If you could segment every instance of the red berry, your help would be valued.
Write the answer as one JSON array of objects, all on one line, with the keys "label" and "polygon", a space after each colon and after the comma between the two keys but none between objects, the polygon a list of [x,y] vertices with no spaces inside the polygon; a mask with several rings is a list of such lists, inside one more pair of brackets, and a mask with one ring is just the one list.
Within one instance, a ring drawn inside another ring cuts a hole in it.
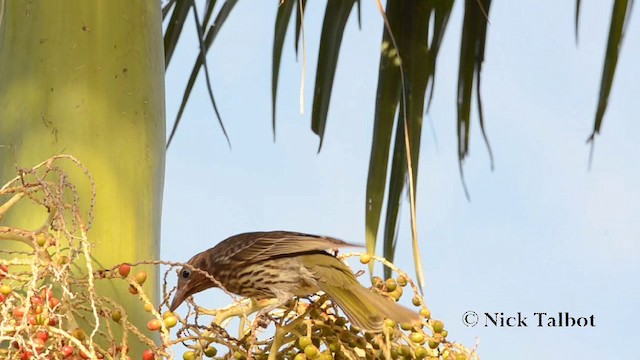
[{"label": "red berry", "polygon": [[0,303],[3,303],[5,301],[6,297],[4,294],[0,294]]},{"label": "red berry", "polygon": [[152,331],[156,331],[160,329],[161,329],[162,325],[161,321],[157,319],[151,319],[147,324],[148,329]]},{"label": "red berry", "polygon": [[24,312],[24,307],[20,306],[18,306],[13,309],[13,313],[14,317],[18,318],[22,318],[24,316],[25,310]]},{"label": "red berry", "polygon": [[131,268],[132,267],[128,264],[126,264],[124,263],[120,265],[118,269],[119,274],[123,277],[127,277],[129,275]]},{"label": "red berry", "polygon": [[38,353],[41,353],[44,348],[45,344],[45,340],[44,342],[41,338],[35,337],[37,338],[33,338],[32,341]]},{"label": "red berry", "polygon": [[49,336],[50,335],[46,332],[42,331],[36,333],[36,338],[38,338],[45,342],[48,340]]},{"label": "red berry", "polygon": [[155,356],[152,350],[148,349],[143,352],[142,357],[143,360],[154,360],[155,358]]},{"label": "red berry", "polygon": [[41,298],[45,299],[49,299],[53,298],[54,295],[53,290],[52,290],[49,288],[44,288],[46,289],[42,289],[40,296]]},{"label": "red berry", "polygon": [[33,353],[30,351],[25,351],[20,354],[20,356],[21,360],[28,360],[32,359]]},{"label": "red berry", "polygon": [[70,357],[73,353],[74,352],[74,348],[72,346],[66,345],[62,347],[60,351],[62,355],[66,358],[66,357]]},{"label": "red berry", "polygon": [[31,301],[32,305],[43,305],[43,301],[41,297],[35,296],[31,298]]},{"label": "red berry", "polygon": [[4,279],[4,278],[8,273],[8,266],[3,264],[1,265],[0,266],[0,280]]}]

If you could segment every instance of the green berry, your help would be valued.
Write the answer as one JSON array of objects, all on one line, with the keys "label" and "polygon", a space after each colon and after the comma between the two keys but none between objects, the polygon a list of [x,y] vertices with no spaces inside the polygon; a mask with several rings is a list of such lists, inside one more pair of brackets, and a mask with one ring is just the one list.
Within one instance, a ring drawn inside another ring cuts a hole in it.
[{"label": "green berry", "polygon": [[395,280],[396,279],[390,278],[385,281],[385,285],[387,289],[388,292],[392,292],[397,289],[397,284]]},{"label": "green berry", "polygon": [[433,331],[436,333],[440,333],[442,332],[444,328],[444,324],[443,322],[439,320],[435,320],[433,323]]},{"label": "green berry", "polygon": [[438,348],[439,344],[440,343],[434,340],[435,339],[430,339],[428,342],[428,344],[431,349],[435,349]]},{"label": "green berry", "polygon": [[428,353],[426,349],[423,347],[417,347],[414,352],[416,359],[422,359],[426,357]]},{"label": "green berry", "polygon": [[400,345],[402,346],[399,346],[397,351],[398,353],[398,355],[402,356],[407,357],[411,355],[411,352],[409,346],[405,345]]},{"label": "green berry", "polygon": [[217,350],[216,348],[212,346],[208,346],[204,351],[204,354],[208,357],[212,357],[216,356],[217,352]]}]

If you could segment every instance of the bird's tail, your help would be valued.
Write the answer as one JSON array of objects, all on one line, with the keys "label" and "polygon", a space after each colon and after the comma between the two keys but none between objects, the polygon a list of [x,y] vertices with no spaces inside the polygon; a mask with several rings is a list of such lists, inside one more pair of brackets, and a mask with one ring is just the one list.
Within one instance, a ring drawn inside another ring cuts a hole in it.
[{"label": "bird's tail", "polygon": [[385,318],[391,319],[399,323],[418,323],[421,321],[418,314],[394,302],[390,299],[372,290],[365,288],[357,282],[351,286],[345,287],[333,286],[324,282],[320,287],[344,312],[352,323],[356,326],[364,330],[372,332],[378,332],[382,331]]},{"label": "bird's tail", "polygon": [[394,302],[390,299],[372,290],[366,288],[361,285],[350,270],[339,260],[330,256],[314,255],[320,257],[313,260],[311,268],[316,276],[318,287],[328,295],[344,312],[354,325],[364,330],[372,332],[380,332],[383,328],[385,318],[391,319],[399,323],[420,323],[420,318],[417,313]]}]

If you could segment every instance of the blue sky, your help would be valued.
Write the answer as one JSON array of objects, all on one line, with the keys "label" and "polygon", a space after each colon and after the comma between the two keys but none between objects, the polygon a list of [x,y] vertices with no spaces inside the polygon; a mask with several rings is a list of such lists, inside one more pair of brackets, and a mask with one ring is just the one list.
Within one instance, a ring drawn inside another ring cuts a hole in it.
[{"label": "blue sky", "polygon": [[[455,99],[463,2],[457,1],[437,64],[435,98],[424,129],[418,186],[418,228],[427,284],[425,297],[435,317],[444,321],[452,339],[471,346],[480,338],[479,355],[485,359],[596,358],[632,358],[638,355],[634,344],[640,336],[634,319],[640,299],[637,277],[640,273],[640,189],[640,154],[636,139],[640,129],[636,106],[640,93],[640,49],[640,23],[633,17],[626,34],[602,134],[597,138],[592,168],[588,170],[589,147],[585,143],[593,124],[611,9],[609,2],[582,1],[579,45],[574,45],[574,1],[496,1],[491,10],[482,88],[487,131],[494,151],[496,168],[492,173],[474,112],[470,156],[464,166],[472,201],[466,201],[458,173],[456,151]],[[354,15],[347,25],[336,77],[323,148],[317,155],[318,139],[310,130],[310,113],[318,44],[324,9],[320,1],[308,3],[306,23],[307,59],[304,115],[298,109],[302,62],[296,62],[291,32],[285,42],[278,97],[277,142],[273,142],[271,130],[271,54],[276,1],[240,1],[222,30],[208,58],[216,98],[233,145],[230,151],[213,115],[201,76],[167,157],[163,222],[162,259],[182,262],[231,235],[248,231],[284,229],[329,235],[364,244],[364,207],[382,24],[374,1],[363,1],[361,31]],[[519,328],[465,327],[460,318],[467,311],[531,315],[535,312],[569,312],[575,316],[595,316],[595,328]],[[177,49],[167,79],[167,115],[170,128],[196,52],[196,42],[186,40]],[[402,211],[397,261],[412,275],[408,209]],[[195,297],[202,305],[213,307],[225,305],[230,301],[221,291],[211,290]],[[184,39],[192,38],[193,30],[189,28]]]}]

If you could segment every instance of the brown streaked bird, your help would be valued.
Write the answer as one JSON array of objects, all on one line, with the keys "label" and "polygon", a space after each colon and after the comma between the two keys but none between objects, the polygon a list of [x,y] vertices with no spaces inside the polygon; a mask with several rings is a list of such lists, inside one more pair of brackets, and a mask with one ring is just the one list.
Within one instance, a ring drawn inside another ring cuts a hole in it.
[{"label": "brown streaked bird", "polygon": [[[196,255],[188,261],[189,265],[207,272],[230,292],[257,300],[273,298],[278,298],[280,306],[295,296],[306,296],[322,290],[340,307],[354,325],[366,331],[377,332],[382,330],[385,318],[389,318],[399,323],[420,323],[418,314],[396,303],[382,295],[361,285],[348,267],[327,250],[358,246],[334,238],[283,231],[245,233],[233,236],[223,241],[214,247]],[[216,286],[208,277],[203,274],[185,267],[179,271],[177,290],[169,310],[174,311],[185,299],[194,294]]]}]

